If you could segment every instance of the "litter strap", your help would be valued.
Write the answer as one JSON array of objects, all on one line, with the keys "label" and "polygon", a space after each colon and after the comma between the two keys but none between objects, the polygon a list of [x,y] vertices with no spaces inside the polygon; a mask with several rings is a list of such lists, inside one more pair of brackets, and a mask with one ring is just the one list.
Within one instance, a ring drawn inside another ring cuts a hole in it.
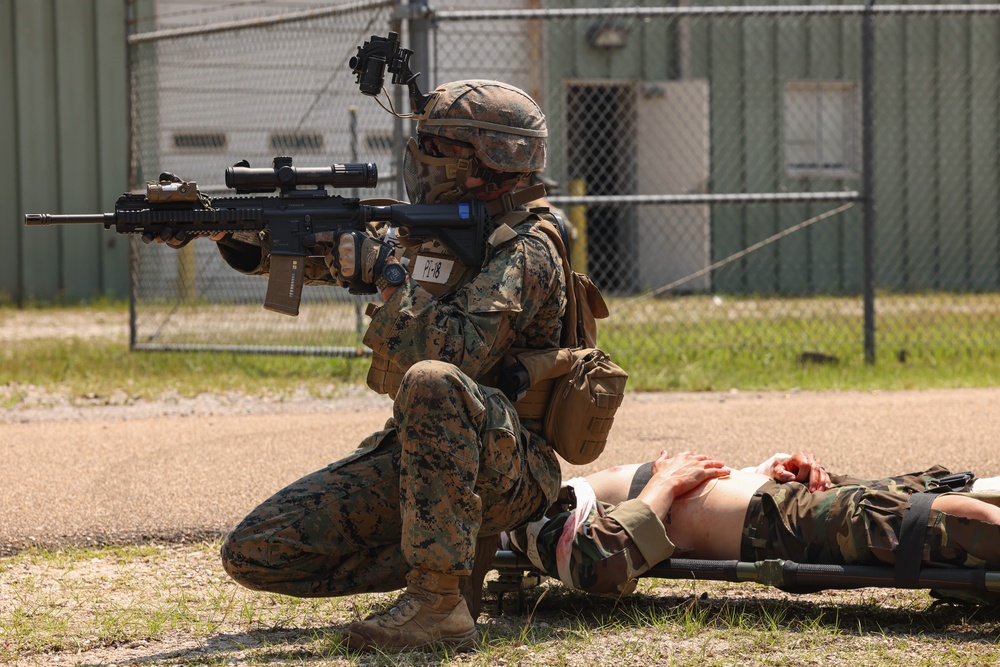
[{"label": "litter strap", "polygon": [[929,516],[932,503],[939,495],[935,493],[915,493],[910,496],[910,504],[903,516],[897,550],[894,577],[895,584],[902,588],[917,588],[922,560]]}]

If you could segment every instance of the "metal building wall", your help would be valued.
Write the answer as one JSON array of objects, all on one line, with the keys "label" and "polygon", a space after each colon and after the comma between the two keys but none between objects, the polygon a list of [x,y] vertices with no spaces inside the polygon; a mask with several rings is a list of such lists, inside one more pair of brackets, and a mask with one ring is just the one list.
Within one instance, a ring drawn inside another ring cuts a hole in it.
[{"label": "metal building wall", "polygon": [[[929,11],[925,14],[881,15],[876,18],[876,89],[874,115],[877,129],[875,195],[878,205],[878,288],[911,292],[994,290],[1000,279],[1000,113],[1000,69],[1000,18],[994,15],[946,15]],[[783,167],[781,90],[790,81],[861,81],[860,16],[781,16],[748,16],[738,21],[692,22],[689,76],[711,80],[713,192],[838,191],[860,189],[860,178],[794,178]],[[713,274],[715,291],[762,294],[852,294],[861,291],[862,232],[859,207],[802,233],[793,235]],[[821,211],[822,205],[785,205],[715,206],[712,221],[713,259],[723,258]]]},{"label": "metal building wall", "polygon": [[[788,81],[860,81],[860,16],[796,16],[770,17],[750,15],[738,21],[695,21],[692,26],[691,76],[707,78],[711,83],[713,192],[832,192],[860,189],[860,178],[792,177],[785,168],[782,121],[783,91]],[[862,290],[862,236],[861,211],[859,206],[831,220],[776,243],[717,271],[713,277],[716,291],[761,294],[857,294]],[[825,203],[716,206],[712,213],[712,259],[724,258],[829,208]]]},{"label": "metal building wall", "polygon": [[0,0],[0,144],[6,151],[0,163],[0,230],[5,241],[0,245],[0,298],[20,303],[32,300],[80,300],[102,295],[122,297],[128,294],[127,240],[96,226],[23,227],[24,213],[91,213],[111,210],[118,195],[128,188],[128,98],[126,48],[126,0]]},{"label": "metal building wall", "polygon": [[896,57],[880,59],[877,74],[879,90],[876,104],[879,220],[880,284],[898,291],[994,291],[1000,283],[1000,115],[1000,15],[916,16],[887,17],[880,22],[877,37],[880,51]]}]

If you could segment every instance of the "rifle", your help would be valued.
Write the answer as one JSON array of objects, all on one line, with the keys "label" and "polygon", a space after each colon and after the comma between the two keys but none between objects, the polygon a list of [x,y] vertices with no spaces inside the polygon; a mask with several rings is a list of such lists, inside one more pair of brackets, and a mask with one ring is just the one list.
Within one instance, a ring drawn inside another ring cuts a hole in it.
[{"label": "rifle", "polygon": [[[477,201],[453,204],[411,204],[365,205],[358,199],[329,194],[325,186],[336,188],[374,187],[377,183],[377,167],[371,163],[351,163],[312,168],[293,167],[291,157],[275,157],[271,168],[251,168],[246,160],[226,169],[225,184],[239,195],[267,193],[271,196],[209,197],[198,191],[196,182],[183,180],[169,173],[160,174],[160,180],[147,182],[146,193],[125,193],[118,198],[113,213],[70,215],[26,214],[24,223],[29,226],[56,224],[100,224],[121,234],[171,235],[182,231],[189,236],[206,236],[220,232],[267,233],[270,241],[270,270],[264,305],[266,309],[294,316],[298,315],[306,258],[311,255],[319,234],[335,238],[341,231],[366,231],[369,222],[387,222],[397,228],[399,236],[417,241],[437,240],[467,265],[478,266],[483,262],[483,236],[487,215],[485,205]],[[372,294],[376,289],[358,278],[348,287],[352,294]]]}]

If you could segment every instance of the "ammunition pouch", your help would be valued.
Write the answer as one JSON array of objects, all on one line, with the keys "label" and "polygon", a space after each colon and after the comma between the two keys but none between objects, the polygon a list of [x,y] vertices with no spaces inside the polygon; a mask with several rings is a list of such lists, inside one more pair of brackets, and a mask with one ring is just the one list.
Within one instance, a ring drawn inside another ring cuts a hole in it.
[{"label": "ammunition pouch", "polygon": [[403,378],[404,373],[399,367],[386,357],[373,353],[371,364],[367,373],[366,382],[369,387],[377,393],[387,395],[391,398],[395,398]]},{"label": "ammunition pouch", "polygon": [[[370,389],[380,394],[385,394],[394,399],[401,384],[405,370],[385,356],[377,353],[373,353],[366,379],[366,383]],[[366,308],[366,314],[370,317],[382,306],[369,302]]]}]

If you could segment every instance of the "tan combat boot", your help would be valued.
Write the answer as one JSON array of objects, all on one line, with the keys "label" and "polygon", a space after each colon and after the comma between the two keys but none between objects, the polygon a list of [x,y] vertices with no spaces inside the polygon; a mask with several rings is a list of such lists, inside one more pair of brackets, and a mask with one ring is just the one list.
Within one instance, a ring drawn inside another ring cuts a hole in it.
[{"label": "tan combat boot", "polygon": [[460,580],[457,576],[413,570],[407,576],[408,586],[388,610],[373,614],[364,620],[350,624],[345,631],[348,647],[355,649],[376,649],[390,651],[425,648],[439,645],[462,651],[472,649],[478,640],[478,630],[459,588]]}]

